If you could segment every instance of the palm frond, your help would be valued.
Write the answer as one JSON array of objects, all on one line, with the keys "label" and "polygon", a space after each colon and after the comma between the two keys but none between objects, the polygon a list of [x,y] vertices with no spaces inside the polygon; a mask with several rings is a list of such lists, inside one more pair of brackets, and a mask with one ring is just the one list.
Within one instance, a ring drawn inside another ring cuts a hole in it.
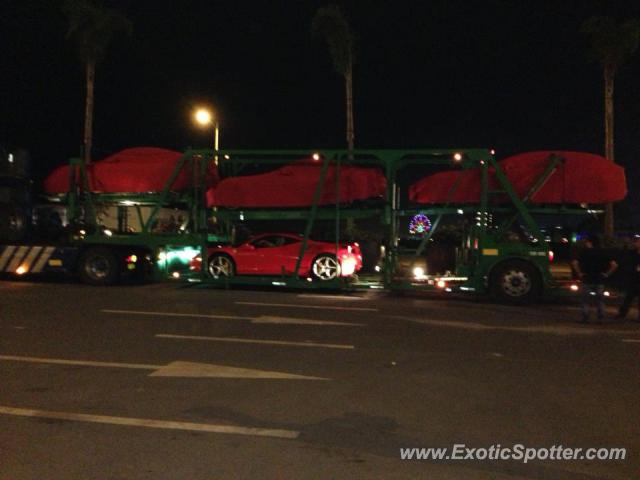
[{"label": "palm frond", "polygon": [[123,34],[127,35],[131,33],[132,27],[130,20],[116,10],[105,8],[91,0],[64,0],[62,7],[63,13],[67,16],[68,24],[67,37],[75,40],[79,56],[84,61],[99,61],[105,56],[108,46],[117,35]]},{"label": "palm frond", "polygon": [[605,67],[616,69],[621,65],[626,62],[631,55],[635,52],[640,44],[640,21],[633,19],[619,23],[609,17],[592,17],[583,23],[581,31],[589,37],[593,57]]},{"label": "palm frond", "polygon": [[352,66],[354,57],[354,36],[349,24],[341,8],[336,5],[328,5],[319,9],[314,16],[311,26],[311,30],[313,35],[318,38],[322,38],[327,44],[332,60],[334,67],[339,74],[345,75],[349,72]]}]

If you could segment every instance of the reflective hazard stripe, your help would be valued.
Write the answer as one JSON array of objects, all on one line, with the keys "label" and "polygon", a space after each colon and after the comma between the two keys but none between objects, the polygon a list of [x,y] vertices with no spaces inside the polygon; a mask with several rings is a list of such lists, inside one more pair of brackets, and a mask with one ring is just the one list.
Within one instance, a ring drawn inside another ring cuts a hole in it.
[{"label": "reflective hazard stripe", "polygon": [[36,273],[41,272],[43,268],[52,255],[55,250],[55,247],[45,247],[44,251],[35,264],[31,272]]},{"label": "reflective hazard stripe", "polygon": [[21,246],[13,256],[11,260],[5,270],[7,272],[12,272],[16,270],[20,266],[21,262],[29,250],[29,246]]},{"label": "reflective hazard stripe", "polygon": [[15,246],[7,246],[0,257],[0,271],[3,271],[5,266],[13,255],[17,247]]},{"label": "reflective hazard stripe", "polygon": [[43,247],[39,246],[34,246],[36,247],[32,247],[27,255],[21,265],[24,269],[25,273],[29,271],[32,264],[36,258],[40,253],[42,251]]}]

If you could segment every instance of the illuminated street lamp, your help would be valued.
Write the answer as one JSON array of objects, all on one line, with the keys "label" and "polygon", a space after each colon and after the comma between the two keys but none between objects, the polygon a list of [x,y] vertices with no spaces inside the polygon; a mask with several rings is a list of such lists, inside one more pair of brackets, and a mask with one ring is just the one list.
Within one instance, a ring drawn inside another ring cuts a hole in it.
[{"label": "illuminated street lamp", "polygon": [[194,119],[196,123],[202,127],[206,127],[214,123],[214,149],[216,153],[215,159],[215,163],[217,166],[218,160],[217,153],[219,149],[219,123],[217,119],[213,115],[209,109],[203,108],[197,108],[194,113]]},{"label": "illuminated street lamp", "polygon": [[195,119],[197,123],[203,126],[209,125],[210,124],[212,120],[212,116],[210,111],[209,111],[205,109],[201,108],[197,110],[196,109],[194,116]]}]

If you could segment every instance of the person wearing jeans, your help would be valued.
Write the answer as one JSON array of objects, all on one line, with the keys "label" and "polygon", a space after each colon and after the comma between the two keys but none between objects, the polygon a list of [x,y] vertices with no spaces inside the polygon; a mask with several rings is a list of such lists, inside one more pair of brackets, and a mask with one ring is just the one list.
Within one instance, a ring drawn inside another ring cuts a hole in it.
[{"label": "person wearing jeans", "polygon": [[572,261],[572,266],[576,275],[582,282],[582,315],[581,322],[588,323],[589,319],[591,302],[595,300],[597,320],[598,323],[603,321],[605,316],[604,305],[604,282],[616,270],[618,266],[616,262],[606,257],[601,247],[599,238],[595,236],[590,236],[584,243],[584,249],[579,253],[578,258]]},{"label": "person wearing jeans", "polygon": [[584,324],[589,322],[590,306],[593,300],[595,302],[596,308],[597,322],[603,322],[605,314],[604,301],[604,284],[583,284],[581,304],[581,311],[582,315],[581,320]]}]

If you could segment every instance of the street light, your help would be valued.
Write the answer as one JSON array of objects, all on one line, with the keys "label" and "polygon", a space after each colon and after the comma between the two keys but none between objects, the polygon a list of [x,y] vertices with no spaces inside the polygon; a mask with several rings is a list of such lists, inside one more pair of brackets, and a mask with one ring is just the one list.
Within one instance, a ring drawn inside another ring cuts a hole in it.
[{"label": "street light", "polygon": [[211,123],[212,119],[212,115],[210,111],[209,111],[205,109],[201,108],[197,110],[196,109],[194,116],[196,122],[203,126],[209,125]]},{"label": "street light", "polygon": [[196,123],[202,127],[206,127],[214,123],[214,149],[216,153],[215,158],[215,164],[218,165],[218,158],[217,153],[219,149],[219,124],[218,120],[214,116],[211,111],[205,108],[197,108],[194,113],[194,119]]}]

